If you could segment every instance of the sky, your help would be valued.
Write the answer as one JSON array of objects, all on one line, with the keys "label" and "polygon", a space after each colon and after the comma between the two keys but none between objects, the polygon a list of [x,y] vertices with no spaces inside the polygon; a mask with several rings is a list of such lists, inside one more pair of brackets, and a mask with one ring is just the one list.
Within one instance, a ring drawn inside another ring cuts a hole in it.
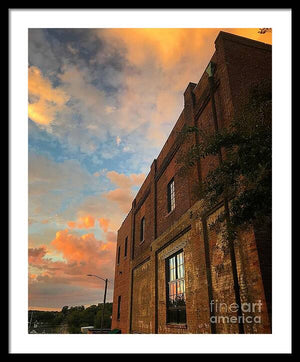
[{"label": "sky", "polygon": [[75,29],[35,28],[28,31],[28,212],[29,218],[28,253],[29,273],[28,304],[30,309],[59,310],[64,306],[99,304],[103,299],[104,282],[86,274],[93,274],[109,279],[107,300],[112,302],[117,232],[130,208],[133,198],[150,170],[151,163],[158,155],[183,108],[183,93],[189,82],[198,82],[214,52],[214,41],[221,30],[271,44],[271,33],[259,34],[257,29],[203,29],[199,28],[131,29],[106,28],[100,29]]}]

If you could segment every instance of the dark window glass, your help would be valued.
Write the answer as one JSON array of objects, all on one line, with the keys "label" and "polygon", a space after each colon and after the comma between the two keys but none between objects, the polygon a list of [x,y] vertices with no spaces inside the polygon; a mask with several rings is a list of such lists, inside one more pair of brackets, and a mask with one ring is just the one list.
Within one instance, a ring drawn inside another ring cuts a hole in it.
[{"label": "dark window glass", "polygon": [[144,216],[141,220],[140,229],[140,240],[141,242],[144,241],[145,225],[145,218]]},{"label": "dark window glass", "polygon": [[127,249],[128,241],[128,237],[125,238],[124,253],[124,257],[128,256],[127,255]]},{"label": "dark window glass", "polygon": [[120,245],[118,248],[117,264],[121,263],[120,262]]},{"label": "dark window glass", "polygon": [[118,296],[118,301],[117,316],[118,321],[120,319],[120,315],[121,303],[121,296]]},{"label": "dark window glass", "polygon": [[186,323],[186,306],[185,289],[184,266],[184,260],[183,251],[180,251],[166,259],[167,290],[167,323],[171,323],[182,324]]},{"label": "dark window glass", "polygon": [[168,212],[171,212],[175,207],[175,188],[174,179],[172,179],[169,183],[167,189],[168,208]]}]

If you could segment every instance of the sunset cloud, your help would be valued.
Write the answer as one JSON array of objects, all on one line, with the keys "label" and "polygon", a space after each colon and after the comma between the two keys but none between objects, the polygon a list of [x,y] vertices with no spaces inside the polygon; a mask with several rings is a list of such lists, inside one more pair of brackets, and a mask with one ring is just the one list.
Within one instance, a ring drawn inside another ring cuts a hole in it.
[{"label": "sunset cloud", "polygon": [[57,112],[62,109],[62,108],[69,99],[69,97],[63,90],[58,87],[54,88],[51,83],[50,80],[44,77],[40,69],[34,66],[28,67],[28,86],[29,98],[30,102],[28,106],[28,115],[30,119],[39,124],[46,125],[50,124],[55,118]]},{"label": "sunset cloud", "polygon": [[45,246],[41,246],[37,248],[29,248],[28,251],[28,260],[30,264],[38,264],[42,263],[43,257],[46,255],[47,251],[46,247]]},{"label": "sunset cloud", "polygon": [[166,69],[173,67],[184,58],[191,56],[200,56],[202,51],[207,51],[208,41],[215,39],[217,34],[221,30],[258,40],[267,42],[271,42],[271,32],[266,36],[259,34],[257,28],[232,29],[200,28],[122,28],[115,28],[111,29],[99,30],[98,34],[101,39],[103,36],[109,40],[120,41],[125,45],[127,59],[132,63],[139,66],[155,59],[162,66]]},{"label": "sunset cloud", "polygon": [[122,211],[122,212],[126,213],[130,211],[132,201],[134,196],[131,190],[127,188],[123,189],[119,188],[114,190],[113,190],[106,193],[105,196],[107,199],[116,203]]},{"label": "sunset cloud", "polygon": [[113,231],[109,231],[107,232],[106,233],[106,238],[107,242],[117,242],[117,232]]},{"label": "sunset cloud", "polygon": [[80,217],[78,221],[70,221],[67,223],[70,228],[86,229],[93,228],[95,225],[95,221],[94,217],[90,215],[87,215],[83,217]]},{"label": "sunset cloud", "polygon": [[115,171],[108,171],[106,175],[112,183],[113,183],[121,188],[129,188],[135,186],[140,186],[144,180],[145,178],[145,174],[141,173],[142,174],[131,174],[128,176],[124,174],[119,173]]},{"label": "sunset cloud", "polygon": [[[56,296],[58,304],[63,300],[67,300],[66,295],[68,294],[71,300],[75,301],[84,297],[83,290],[91,296],[93,293],[90,289],[98,289],[103,287],[96,278],[88,278],[86,275],[91,273],[99,275],[103,275],[110,280],[109,293],[111,293],[113,278],[113,267],[115,255],[116,240],[115,233],[111,233],[108,236],[109,241],[105,242],[97,239],[92,232],[82,235],[71,233],[68,229],[64,229],[57,232],[54,239],[51,242],[49,250],[44,247],[34,248],[29,248],[29,286],[30,296],[29,300],[32,305],[39,303],[41,296],[39,291],[47,289],[48,299],[49,297],[53,303]],[[52,254],[51,247],[55,252],[63,254],[64,261],[57,261],[51,258]],[[80,291],[78,295],[73,292],[77,289]],[[72,286],[71,290],[68,285]],[[64,289],[63,293],[61,287]]]},{"label": "sunset cloud", "polygon": [[134,195],[133,190],[132,192],[132,187],[136,186],[140,186],[143,182],[146,176],[143,173],[139,174],[131,174],[128,176],[124,174],[121,174],[115,171],[109,171],[106,175],[112,183],[119,187],[104,194],[104,196],[106,199],[117,203],[122,212],[126,213],[130,210]]},{"label": "sunset cloud", "polygon": [[102,231],[107,232],[108,230],[108,228],[110,223],[109,219],[103,218],[99,218],[98,220],[100,227],[104,230]]},{"label": "sunset cloud", "polygon": [[127,58],[131,63],[139,66],[155,59],[166,68],[170,68],[183,57],[186,53],[197,52],[203,46],[206,36],[216,31],[217,30],[205,29],[187,29],[175,28],[171,29],[149,28],[143,28],[119,29],[115,28],[99,32],[100,37],[105,36],[109,39],[122,41],[125,45]]},{"label": "sunset cloud", "polygon": [[84,262],[88,262],[91,264],[100,265],[107,262],[111,262],[111,254],[115,249],[115,245],[112,243],[105,243],[101,241],[96,239],[93,233],[86,234],[79,236],[70,233],[68,229],[66,229],[56,233],[56,237],[51,243],[55,248],[57,250],[61,252],[68,263],[76,262],[80,263]]},{"label": "sunset cloud", "polygon": [[[92,195],[85,198],[82,203],[78,204],[77,208],[79,215],[92,215],[98,222],[101,229],[105,232],[99,223],[99,219],[109,220],[109,231],[117,231],[121,225],[122,219],[127,215],[118,206],[114,201],[109,200],[106,196],[107,192],[105,192],[98,195]],[[103,220],[102,223],[103,226]]]}]

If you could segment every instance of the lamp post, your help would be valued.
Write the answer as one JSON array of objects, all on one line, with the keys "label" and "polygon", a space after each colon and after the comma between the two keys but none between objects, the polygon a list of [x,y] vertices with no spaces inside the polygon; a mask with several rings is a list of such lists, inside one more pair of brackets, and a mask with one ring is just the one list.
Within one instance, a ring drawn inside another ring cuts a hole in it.
[{"label": "lamp post", "polygon": [[96,275],[92,274],[88,274],[87,276],[93,276],[104,281],[105,283],[104,297],[103,304],[102,314],[101,321],[101,327],[100,327],[103,332],[104,311],[105,309],[106,297],[107,291],[107,287],[108,279],[104,279]]}]

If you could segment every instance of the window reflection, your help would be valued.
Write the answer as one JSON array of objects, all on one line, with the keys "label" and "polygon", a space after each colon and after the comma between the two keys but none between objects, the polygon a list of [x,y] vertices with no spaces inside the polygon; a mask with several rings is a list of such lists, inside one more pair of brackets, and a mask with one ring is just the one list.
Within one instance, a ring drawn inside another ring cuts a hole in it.
[{"label": "window reflection", "polygon": [[168,285],[167,292],[168,290],[167,303],[167,323],[186,323],[186,307],[185,290],[184,267],[184,262],[183,251],[180,251],[173,256],[167,259],[168,277]]}]

